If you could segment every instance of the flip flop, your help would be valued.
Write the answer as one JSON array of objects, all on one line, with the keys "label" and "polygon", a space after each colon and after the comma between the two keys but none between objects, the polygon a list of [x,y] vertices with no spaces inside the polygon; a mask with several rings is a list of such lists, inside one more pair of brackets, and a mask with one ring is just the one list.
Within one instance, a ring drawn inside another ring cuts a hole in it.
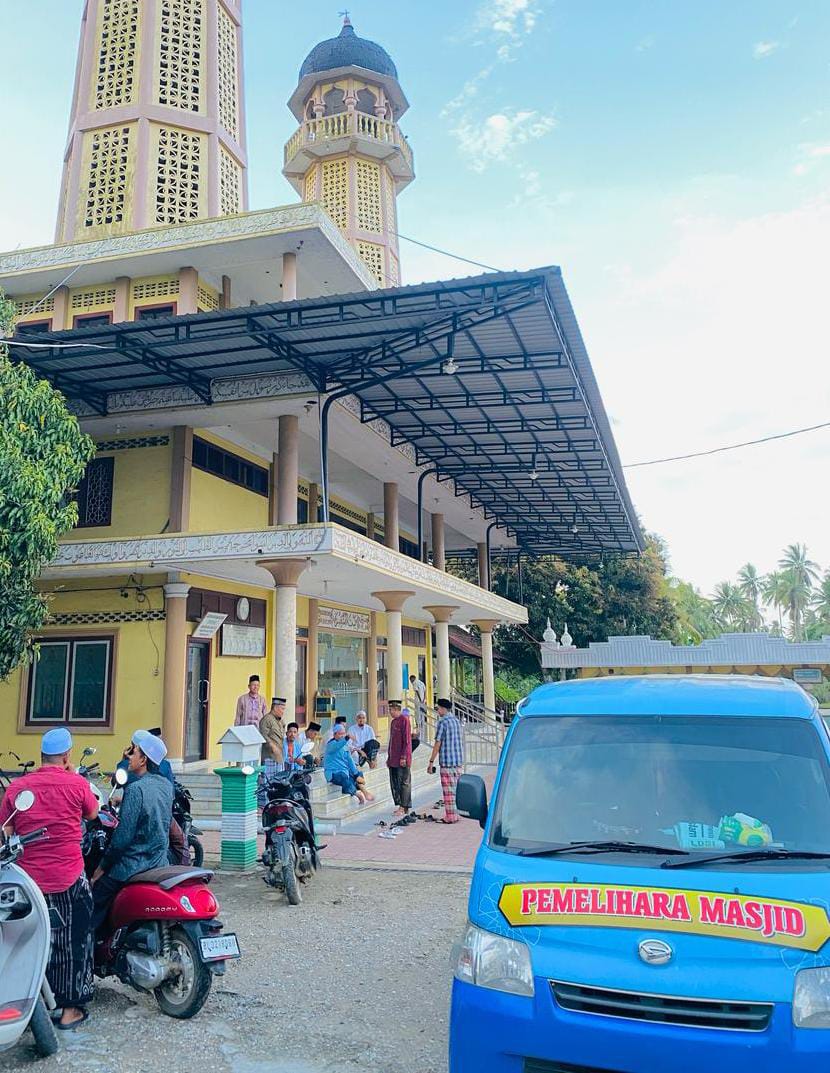
[{"label": "flip flop", "polygon": [[59,1021],[54,1023],[54,1027],[59,1030],[66,1031],[74,1030],[82,1025],[89,1019],[90,1015],[88,1010],[84,1009],[82,1012],[82,1017],[68,1024],[63,1024]]},{"label": "flip flop", "polygon": [[380,831],[377,837],[389,840],[395,840],[395,835],[390,831]]}]

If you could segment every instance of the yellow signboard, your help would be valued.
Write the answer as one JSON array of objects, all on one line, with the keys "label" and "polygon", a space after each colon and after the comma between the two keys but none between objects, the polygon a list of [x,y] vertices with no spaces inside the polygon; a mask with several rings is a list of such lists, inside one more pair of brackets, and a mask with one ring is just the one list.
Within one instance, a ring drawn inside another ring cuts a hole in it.
[{"label": "yellow signboard", "polygon": [[551,884],[509,884],[504,886],[499,903],[500,910],[511,926],[579,926],[633,928],[681,932],[757,942],[817,952],[830,937],[830,922],[826,911],[818,906],[754,896],[716,892],[597,884],[555,883]]}]

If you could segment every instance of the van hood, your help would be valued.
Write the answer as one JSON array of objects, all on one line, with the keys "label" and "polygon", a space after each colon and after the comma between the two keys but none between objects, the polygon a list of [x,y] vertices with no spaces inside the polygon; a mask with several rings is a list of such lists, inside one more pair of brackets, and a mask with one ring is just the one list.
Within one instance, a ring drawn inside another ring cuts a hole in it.
[{"label": "van hood", "polygon": [[[668,869],[612,863],[598,863],[569,858],[523,858],[481,846],[468,905],[472,924],[526,943],[531,949],[535,976],[557,981],[668,995],[750,1001],[792,1001],[794,973],[803,968],[830,965],[830,872],[812,870],[779,872],[717,869]],[[646,961],[639,944],[655,939],[668,946],[669,960],[661,964]]]}]

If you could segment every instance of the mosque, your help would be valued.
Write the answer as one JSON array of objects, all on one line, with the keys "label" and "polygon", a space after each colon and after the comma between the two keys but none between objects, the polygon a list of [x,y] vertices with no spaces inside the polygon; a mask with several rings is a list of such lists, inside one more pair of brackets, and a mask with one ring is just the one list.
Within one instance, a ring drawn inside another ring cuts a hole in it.
[{"label": "mosque", "polygon": [[[44,728],[67,724],[80,744],[95,744],[106,767],[138,726],[160,726],[178,768],[211,760],[251,674],[259,674],[265,696],[282,695],[301,725],[316,711],[365,709],[383,734],[389,701],[405,693],[412,673],[443,695],[452,689],[451,637],[462,627],[479,627],[484,709],[495,708],[491,636],[498,624],[527,622],[524,606],[491,590],[491,549],[527,556],[636,553],[642,541],[598,388],[558,267],[402,286],[397,198],[415,178],[414,153],[401,127],[409,106],[395,64],[384,48],[358,35],[347,16],[338,34],[310,49],[288,105],[297,125],[285,144],[283,171],[301,200],[275,208],[249,209],[241,0],[85,0],[54,244],[0,254],[0,284],[17,308],[12,354],[58,388],[98,447],[77,494],[80,520],[40,579],[53,600],[38,659],[0,686],[0,733],[5,747],[29,756]],[[468,558],[467,580],[447,570],[448,559]]]}]

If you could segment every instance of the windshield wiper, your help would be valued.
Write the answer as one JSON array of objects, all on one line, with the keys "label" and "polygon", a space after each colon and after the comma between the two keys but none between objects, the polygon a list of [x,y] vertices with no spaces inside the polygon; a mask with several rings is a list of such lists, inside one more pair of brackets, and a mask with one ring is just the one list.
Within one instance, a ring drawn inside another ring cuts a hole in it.
[{"label": "windshield wiper", "polygon": [[743,861],[792,860],[800,859],[813,860],[830,860],[830,853],[769,848],[765,849],[737,851],[680,861],[666,861],[660,866],[666,868],[697,867],[711,863]]},{"label": "windshield wiper", "polygon": [[545,857],[574,852],[598,853],[615,852],[686,855],[689,851],[677,848],[627,841],[604,840],[606,841],[577,841],[558,846],[538,849],[529,849],[518,851],[520,856]]}]

